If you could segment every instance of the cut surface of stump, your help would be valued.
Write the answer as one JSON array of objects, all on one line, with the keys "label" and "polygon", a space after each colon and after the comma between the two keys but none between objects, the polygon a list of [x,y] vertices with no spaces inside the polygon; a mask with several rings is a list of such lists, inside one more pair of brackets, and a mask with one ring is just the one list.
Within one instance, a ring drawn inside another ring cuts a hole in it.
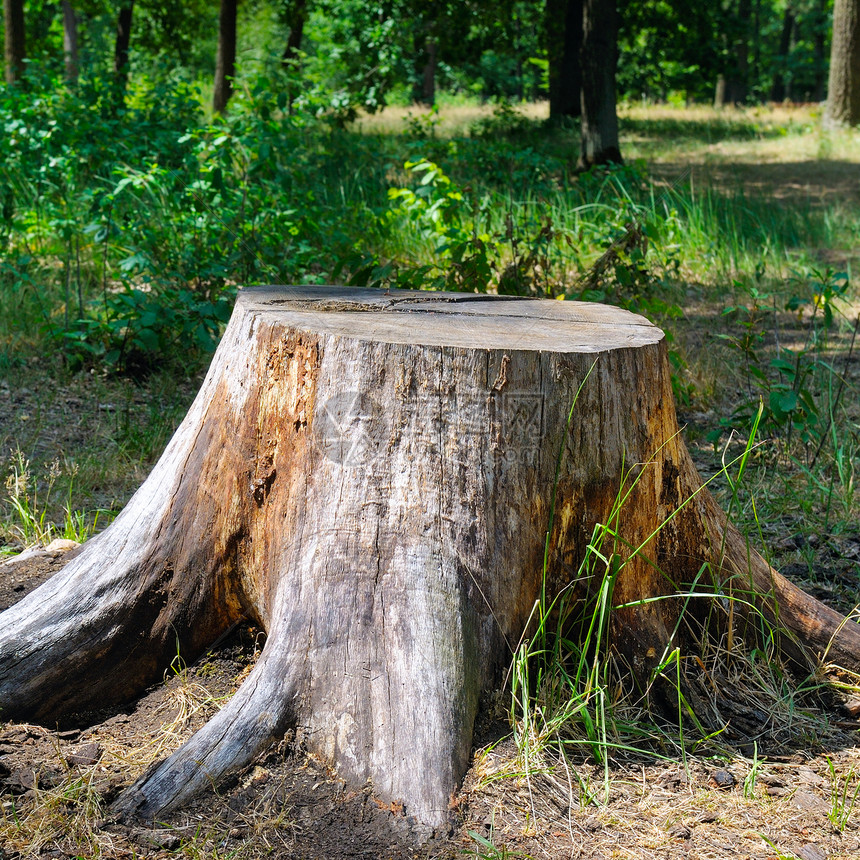
[{"label": "cut surface of stump", "polygon": [[541,594],[546,533],[556,498],[546,578],[551,593],[574,580],[596,524],[607,523],[624,480],[636,476],[617,523],[627,543],[644,550],[622,569],[614,589],[616,644],[637,677],[646,679],[677,634],[681,600],[636,601],[675,593],[690,583],[751,595],[786,628],[785,647],[794,658],[823,653],[846,668],[857,668],[860,643],[856,626],[786,582],[749,548],[702,487],[677,428],[663,332],[640,316],[602,305],[443,293],[398,293],[331,287],[262,287],[240,290],[235,310],[197,398],[151,474],[111,527],[91,540],[61,572],[0,616],[0,709],[3,717],[46,722],[132,699],[159,677],[177,653],[192,660],[239,620],[250,619],[268,633],[261,657],[232,700],[178,751],[143,774],[115,803],[116,813],[152,820],[253,759],[289,729],[300,728],[307,747],[354,784],[371,781],[375,792],[431,826],[441,825],[469,761],[474,721],[483,694],[495,690]]}]

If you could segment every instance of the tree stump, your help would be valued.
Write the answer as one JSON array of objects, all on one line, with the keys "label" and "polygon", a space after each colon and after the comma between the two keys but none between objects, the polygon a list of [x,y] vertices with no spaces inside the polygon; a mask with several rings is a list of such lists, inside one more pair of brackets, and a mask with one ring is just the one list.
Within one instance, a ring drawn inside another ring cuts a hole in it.
[{"label": "tree stump", "polygon": [[398,293],[326,287],[268,287],[240,290],[234,313],[195,402],[151,474],[114,523],[53,578],[0,616],[0,705],[3,717],[46,721],[131,699],[160,677],[178,650],[190,661],[242,618],[261,625],[268,637],[258,662],[232,700],[180,749],[139,778],[115,803],[115,812],[151,820],[252,759],[289,728],[301,726],[308,746],[354,784],[371,780],[377,795],[434,827],[443,822],[469,759],[474,721],[482,694],[497,687],[541,591],[545,539],[554,495],[556,504],[546,572],[548,589],[558,589],[575,578],[595,524],[606,522],[625,476],[639,476],[619,518],[619,530],[642,554],[624,567],[615,588],[616,645],[638,678],[646,677],[675,635],[682,601],[669,599],[629,606],[639,599],[674,593],[689,583],[748,593],[789,631],[784,640],[793,657],[824,652],[846,667],[858,668],[858,629],[775,573],[732,528],[701,484],[678,432],[663,333],[640,316],[602,305],[447,293]]}]

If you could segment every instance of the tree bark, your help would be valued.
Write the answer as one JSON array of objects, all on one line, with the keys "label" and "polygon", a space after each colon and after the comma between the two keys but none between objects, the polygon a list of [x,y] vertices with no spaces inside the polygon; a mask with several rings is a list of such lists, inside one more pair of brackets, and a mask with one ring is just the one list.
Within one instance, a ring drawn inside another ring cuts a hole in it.
[{"label": "tree bark", "polygon": [[546,22],[548,41],[550,120],[558,120],[564,117],[578,117],[581,113],[581,97],[582,75],[580,67],[580,55],[583,33],[583,0],[546,0]]},{"label": "tree bark", "polygon": [[5,81],[10,85],[16,83],[23,74],[26,55],[26,42],[23,0],[4,0],[4,43],[5,65]]},{"label": "tree bark", "polygon": [[306,0],[293,0],[289,7],[286,18],[289,32],[282,59],[282,65],[288,66],[297,59],[303,36],[303,31],[307,13]]},{"label": "tree bark", "polygon": [[233,91],[233,80],[235,76],[236,45],[237,33],[237,12],[238,0],[221,0],[219,22],[219,34],[216,61],[213,100],[213,110],[217,113],[225,112]]},{"label": "tree bark", "polygon": [[720,110],[725,107],[727,96],[726,89],[727,87],[725,75],[721,74],[718,75],[715,87],[714,102],[714,108]]},{"label": "tree bark", "polygon": [[751,0],[738,0],[737,17],[733,43],[734,64],[726,80],[726,87],[725,100],[732,104],[743,104],[747,99],[749,87],[749,43],[752,14]]},{"label": "tree bark", "polygon": [[824,102],[826,98],[826,90],[828,66],[825,50],[827,30],[828,8],[828,0],[818,0],[815,6],[814,15],[813,51],[814,61],[814,82],[813,99],[817,102]]},{"label": "tree bark", "polygon": [[788,66],[789,52],[791,44],[791,37],[795,22],[793,11],[789,5],[785,11],[781,33],[776,67],[771,92],[771,100],[775,102],[783,102],[786,97],[786,78]]},{"label": "tree bark", "polygon": [[[653,599],[713,587],[722,596],[702,612],[719,613],[734,588],[787,630],[782,640],[787,653],[802,663],[807,649],[854,669],[860,668],[859,629],[782,579],[734,530],[701,484],[678,433],[663,332],[635,314],[599,305],[444,293],[399,293],[327,287],[259,287],[240,291],[235,310],[197,398],[152,473],[114,523],[53,578],[0,616],[0,706],[4,717],[47,722],[133,697],[159,677],[178,651],[189,661],[243,617],[261,625],[269,634],[260,659],[232,700],[179,750],[140,777],[114,804],[117,815],[153,819],[248,763],[292,726],[302,726],[306,745],[355,785],[371,780],[376,794],[432,826],[446,822],[450,801],[468,764],[475,718],[482,696],[496,688],[542,592],[570,588],[584,599],[590,585],[579,567],[596,524],[609,522],[621,486],[631,487],[618,524],[627,543],[644,549],[621,568],[615,588],[614,642],[634,678],[646,683],[666,649],[679,643],[684,599]],[[551,508],[555,510],[544,582],[542,564]]]},{"label": "tree bark", "polygon": [[583,30],[580,67],[582,75],[581,108],[581,151],[578,165],[579,169],[587,169],[595,165],[622,162],[619,145],[615,81],[617,58],[617,41],[618,19],[615,0],[583,0]]},{"label": "tree bark", "polygon": [[827,102],[825,121],[828,125],[846,125],[853,126],[860,123],[860,0],[835,0],[833,15],[833,30]]},{"label": "tree bark", "polygon": [[63,35],[65,78],[68,84],[74,85],[78,82],[79,68],[78,34],[77,17],[70,0],[63,0],[62,4],[63,18]]},{"label": "tree bark", "polygon": [[425,51],[426,59],[421,72],[421,96],[420,100],[421,104],[431,107],[435,105],[436,80],[436,76],[438,61],[438,43],[435,37],[431,35],[425,40]]},{"label": "tree bark", "polygon": [[129,48],[134,5],[134,0],[129,1],[120,8],[118,15],[115,45],[114,64],[114,72],[120,96],[123,99],[128,80]]}]

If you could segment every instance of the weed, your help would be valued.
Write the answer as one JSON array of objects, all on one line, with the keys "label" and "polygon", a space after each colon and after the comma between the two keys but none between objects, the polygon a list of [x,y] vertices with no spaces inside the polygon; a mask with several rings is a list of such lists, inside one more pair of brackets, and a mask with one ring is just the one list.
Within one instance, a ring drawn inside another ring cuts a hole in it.
[{"label": "weed", "polygon": [[798,856],[792,852],[787,853],[779,849],[774,842],[762,834],[759,834],[761,838],[774,852],[776,860],[799,860]]},{"label": "weed", "polygon": [[749,770],[743,782],[743,793],[745,798],[755,798],[756,794],[756,786],[761,765],[761,761],[758,754],[758,743],[754,741],[753,748],[753,755]]},{"label": "weed", "polygon": [[24,546],[48,544],[57,537],[82,543],[97,530],[100,518],[109,517],[109,512],[100,509],[88,512],[74,509],[72,500],[75,476],[79,473],[75,464],[66,468],[67,486],[66,498],[62,508],[62,524],[55,523],[48,516],[54,502],[53,496],[57,481],[63,474],[64,470],[57,459],[49,467],[47,477],[43,485],[33,476],[30,463],[19,449],[13,456],[11,472],[6,481],[7,500],[13,519],[12,531]]},{"label": "weed", "polygon": [[[839,410],[844,389],[844,377],[834,386],[833,382],[836,372],[826,357],[829,335],[838,312],[837,303],[846,293],[849,283],[847,275],[827,270],[823,272],[813,269],[807,277],[796,276],[794,282],[804,288],[788,300],[785,307],[797,316],[799,322],[804,322],[804,309],[811,308],[805,323],[806,333],[802,346],[793,349],[779,342],[775,296],[762,291],[759,285],[765,273],[761,266],[756,273],[757,284],[746,286],[737,281],[734,285],[746,291],[748,303],[729,306],[723,312],[724,316],[737,318],[741,327],[741,335],[720,335],[731,347],[742,355],[746,372],[747,396],[728,419],[723,420],[723,427],[749,420],[757,409],[760,397],[764,407],[763,427],[773,435],[782,439],[787,450],[794,438],[815,452],[811,459],[817,456],[833,423],[832,416]],[[768,328],[772,328],[777,354],[766,361],[762,351]]]},{"label": "weed", "polygon": [[475,845],[472,849],[463,849],[462,854],[475,857],[479,860],[514,860],[514,858],[524,858],[530,860],[529,855],[509,849],[506,845],[496,846],[492,827],[488,838],[474,831],[468,831],[468,835]]},{"label": "weed", "polygon": [[835,829],[841,832],[844,831],[853,813],[855,805],[860,794],[860,777],[853,766],[849,768],[847,772],[838,776],[832,760],[828,755],[827,759],[831,780],[831,802],[828,817]]},{"label": "weed", "polygon": [[[780,659],[778,621],[768,621],[756,607],[760,599],[741,579],[714,585],[705,566],[684,589],[619,605],[613,596],[619,576],[667,524],[663,522],[636,547],[624,540],[623,506],[651,463],[630,480],[623,480],[605,523],[596,525],[575,578],[554,597],[546,593],[547,557],[544,562],[544,588],[532,614],[530,637],[519,644],[511,666],[511,726],[519,757],[515,771],[531,786],[532,777],[564,771],[567,775],[569,803],[575,803],[570,755],[578,749],[604,770],[601,790],[577,777],[580,805],[609,802],[612,761],[624,756],[680,757],[686,768],[689,758],[709,751],[731,756],[730,723],[745,725],[742,737],[753,744],[753,762],[744,784],[745,796],[754,796],[759,766],[758,742],[764,737],[772,739],[805,736],[814,744],[823,720],[804,705],[823,683],[820,678],[792,679]],[[613,616],[617,611],[673,599],[679,607],[677,621],[642,693],[635,693],[629,681],[629,670],[618,662],[613,645]],[[736,502],[755,444],[761,411],[757,415],[741,454],[728,463],[724,455],[722,474]],[[735,639],[735,627],[743,616],[747,625],[758,628],[757,644],[750,647]],[[658,703],[672,700],[677,719],[673,725],[651,701],[656,694]],[[674,644],[683,625],[690,650]],[[576,583],[589,583],[585,598],[573,595]],[[756,720],[771,715],[756,727],[746,727],[747,712]],[[550,504],[549,529],[551,533],[556,502]],[[718,614],[725,620],[716,625],[711,619]],[[693,502],[695,494],[680,507]]]},{"label": "weed", "polygon": [[55,481],[59,474],[59,464],[55,462],[49,472],[47,488],[41,493],[30,472],[30,463],[19,450],[15,454],[11,473],[6,482],[8,503],[12,510],[17,522],[14,528],[24,545],[41,544],[49,543],[53,538],[54,526],[47,520],[48,504]]}]

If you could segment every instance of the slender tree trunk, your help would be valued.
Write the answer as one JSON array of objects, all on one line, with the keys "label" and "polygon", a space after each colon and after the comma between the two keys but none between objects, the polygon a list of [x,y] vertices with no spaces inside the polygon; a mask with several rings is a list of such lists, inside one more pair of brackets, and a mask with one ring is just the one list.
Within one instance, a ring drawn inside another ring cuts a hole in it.
[{"label": "slender tree trunk", "polygon": [[583,0],[546,0],[546,24],[548,43],[549,77],[549,97],[550,119],[555,120],[565,117],[578,117],[581,113],[581,99],[582,77],[580,62],[583,33]]},{"label": "slender tree trunk", "polygon": [[62,4],[63,16],[63,33],[65,76],[66,82],[72,85],[77,84],[79,72],[78,31],[77,17],[70,0],[63,0]]},{"label": "slender tree trunk", "polygon": [[771,100],[775,102],[783,102],[786,97],[786,78],[792,31],[794,26],[794,14],[791,7],[786,7],[781,31],[778,54],[771,94]]},{"label": "slender tree trunk", "polygon": [[727,96],[726,92],[727,86],[725,75],[722,74],[718,75],[715,87],[714,100],[714,108],[718,110],[725,107]]},{"label": "slender tree trunk", "polygon": [[752,15],[751,0],[739,0],[737,15],[737,25],[733,48],[735,63],[726,80],[726,101],[735,104],[743,104],[747,99],[749,87],[749,41]]},{"label": "slender tree trunk", "polygon": [[751,53],[749,65],[749,78],[757,81],[759,73],[761,53],[761,0],[752,0],[751,19]]},{"label": "slender tree trunk", "polygon": [[219,33],[216,63],[213,99],[213,110],[217,113],[225,112],[233,90],[233,80],[235,76],[236,45],[237,33],[237,12],[238,0],[221,0],[219,22]]},{"label": "slender tree trunk", "polygon": [[825,52],[827,29],[827,0],[818,0],[815,7],[815,28],[813,36],[815,71],[813,97],[816,102],[824,102],[826,98],[826,88],[828,67]]},{"label": "slender tree trunk", "polygon": [[120,101],[123,100],[128,80],[129,64],[129,50],[134,4],[134,0],[130,0],[120,8],[118,15],[114,59],[114,72]]},{"label": "slender tree trunk", "polygon": [[286,17],[289,32],[281,63],[287,67],[296,60],[301,46],[303,31],[307,13],[306,0],[293,0]]},{"label": "slender tree trunk", "polygon": [[846,125],[853,126],[860,123],[860,0],[835,0],[833,16],[833,32],[827,102],[825,121],[828,125]]},{"label": "slender tree trunk", "polygon": [[435,37],[431,35],[427,39],[425,45],[426,62],[424,64],[421,76],[421,103],[429,107],[435,105],[436,75],[438,63],[438,43]]},{"label": "slender tree trunk", "polygon": [[19,80],[24,70],[24,63],[26,56],[26,42],[23,0],[4,0],[4,44],[5,66],[5,79],[8,84],[14,84]]},{"label": "slender tree trunk", "polygon": [[622,162],[619,145],[615,79],[617,60],[617,42],[618,18],[615,0],[583,0],[583,36],[581,54],[582,86],[581,99],[581,150],[578,169],[586,169],[594,165]]}]

